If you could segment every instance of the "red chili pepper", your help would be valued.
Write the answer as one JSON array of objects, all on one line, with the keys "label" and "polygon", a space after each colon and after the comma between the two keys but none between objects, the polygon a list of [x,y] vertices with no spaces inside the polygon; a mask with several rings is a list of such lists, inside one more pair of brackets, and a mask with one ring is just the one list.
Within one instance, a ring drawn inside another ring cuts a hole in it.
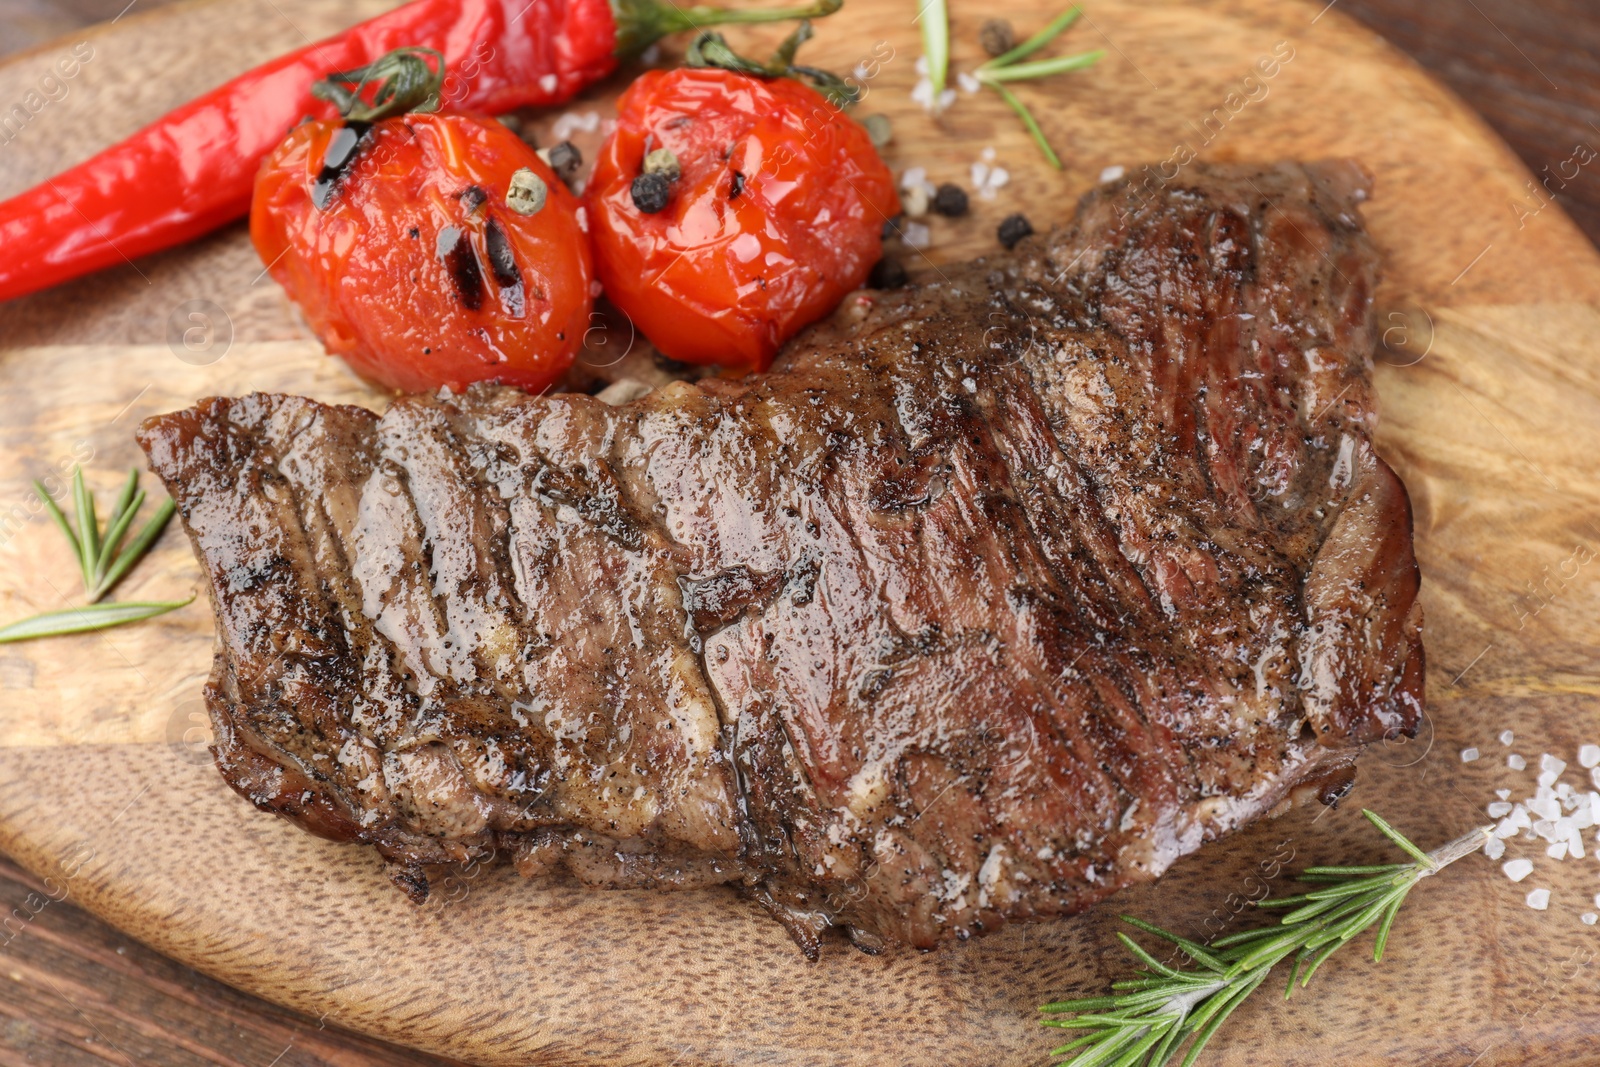
[{"label": "red chili pepper", "polygon": [[186,242],[248,213],[253,182],[262,160],[303,117],[333,118],[335,108],[312,97],[309,86],[330,73],[359,68],[404,45],[429,47],[442,52],[452,72],[441,101],[450,108],[498,114],[520,107],[561,104],[664,35],[717,22],[756,22],[827,14],[843,0],[819,0],[803,9],[727,11],[702,7],[680,8],[668,0],[416,0],[333,37],[271,61],[176,110],[121,143],[0,205],[0,300],[13,299],[93,271]]}]

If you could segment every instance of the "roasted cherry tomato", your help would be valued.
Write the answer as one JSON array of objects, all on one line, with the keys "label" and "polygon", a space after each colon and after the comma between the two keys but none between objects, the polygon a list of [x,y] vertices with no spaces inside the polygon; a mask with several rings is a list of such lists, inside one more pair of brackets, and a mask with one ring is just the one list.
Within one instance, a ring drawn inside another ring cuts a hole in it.
[{"label": "roasted cherry tomato", "polygon": [[458,390],[471,381],[496,380],[531,390],[546,388],[570,366],[582,341],[592,307],[592,260],[580,204],[544,162],[517,136],[497,121],[465,114],[412,114],[371,124],[303,123],[266,159],[256,182],[251,218],[251,237],[264,263],[299,306],[329,352],[343,357],[363,378],[398,391],[431,391],[445,384]]},{"label": "roasted cherry tomato", "polygon": [[681,361],[719,364],[738,371],[765,369],[785,339],[830,312],[846,293],[861,286],[880,255],[882,224],[900,211],[893,179],[863,128],[809,87],[788,78],[764,79],[717,69],[679,69],[641,75],[619,101],[618,126],[600,153],[586,196],[593,216],[596,268],[609,297],[665,355]]}]

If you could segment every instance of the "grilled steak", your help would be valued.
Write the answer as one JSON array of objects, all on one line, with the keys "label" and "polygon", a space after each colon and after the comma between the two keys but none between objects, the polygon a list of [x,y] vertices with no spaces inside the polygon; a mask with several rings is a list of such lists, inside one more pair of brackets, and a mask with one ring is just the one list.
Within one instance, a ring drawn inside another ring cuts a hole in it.
[{"label": "grilled steak", "polygon": [[384,415],[279,395],[214,400],[145,422],[139,439],[174,498],[211,582],[219,642],[208,696],[221,772],[250,801],[329,838],[374,844],[403,888],[421,898],[431,866],[509,855],[523,872],[618,888],[737,885],[776,914],[810,955],[833,925],[867,949],[895,939],[921,946],[1076,911],[1305,792],[1341,793],[1362,744],[1415,731],[1422,704],[1421,622],[1406,491],[1371,446],[1374,253],[1356,216],[1366,179],[1352,163],[1192,168],[1158,192],[1115,183],[1089,193],[1072,225],[897,293],[863,294],[789,347],[772,374],[672,385],[616,408],[585,395],[529,396],[493,388],[396,402]]}]

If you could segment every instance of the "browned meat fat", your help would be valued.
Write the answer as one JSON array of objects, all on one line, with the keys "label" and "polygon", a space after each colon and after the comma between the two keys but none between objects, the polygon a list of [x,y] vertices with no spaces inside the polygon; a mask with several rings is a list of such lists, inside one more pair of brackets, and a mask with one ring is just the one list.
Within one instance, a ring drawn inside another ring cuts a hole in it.
[{"label": "browned meat fat", "polygon": [[1374,254],[1356,212],[1367,182],[1352,163],[1191,168],[1158,192],[1110,183],[1087,195],[1074,224],[900,292],[863,295],[791,345],[770,375],[671,386],[617,408],[583,395],[528,396],[492,388],[398,402],[384,415],[281,395],[212,400],[144,423],[139,439],[174,498],[211,582],[219,645],[208,693],[221,772],[248,799],[323,836],[375,845],[413,896],[426,894],[428,867],[509,854],[523,871],[605,887],[677,888],[730,882],[773,911],[811,955],[833,925],[867,949],[895,939],[920,946],[1074,912],[1276,807],[1298,786],[1343,787],[1362,744],[1415,731],[1422,703],[1421,618],[1406,491],[1371,445]]}]

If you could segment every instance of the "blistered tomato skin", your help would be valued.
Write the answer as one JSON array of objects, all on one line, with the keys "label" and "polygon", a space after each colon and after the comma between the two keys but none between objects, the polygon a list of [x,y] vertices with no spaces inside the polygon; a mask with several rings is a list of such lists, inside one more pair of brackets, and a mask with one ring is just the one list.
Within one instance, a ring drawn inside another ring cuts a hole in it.
[{"label": "blistered tomato skin", "polygon": [[[302,123],[264,163],[254,191],[250,230],[257,251],[331,353],[342,356],[362,378],[388,389],[415,393],[491,379],[535,391],[548,387],[573,363],[592,310],[592,257],[579,202],[526,144],[498,121],[460,114],[412,114],[374,124],[318,208],[316,198],[330,140],[342,132],[339,123]],[[543,210],[525,216],[507,206],[506,193],[520,168],[531,168],[549,187]]]},{"label": "blistered tomato skin", "polygon": [[[900,211],[892,177],[862,128],[810,88],[790,79],[763,80],[719,70],[683,68],[645,73],[620,99],[617,130],[602,149],[586,197],[592,216],[597,271],[608,296],[664,354],[679,361],[722,365],[737,372],[766,369],[782,343],[806,325],[828,315],[845,294],[861,286],[881,254],[881,225]],[[682,168],[663,211],[647,214],[634,203],[632,188],[648,150],[670,148]]]}]

